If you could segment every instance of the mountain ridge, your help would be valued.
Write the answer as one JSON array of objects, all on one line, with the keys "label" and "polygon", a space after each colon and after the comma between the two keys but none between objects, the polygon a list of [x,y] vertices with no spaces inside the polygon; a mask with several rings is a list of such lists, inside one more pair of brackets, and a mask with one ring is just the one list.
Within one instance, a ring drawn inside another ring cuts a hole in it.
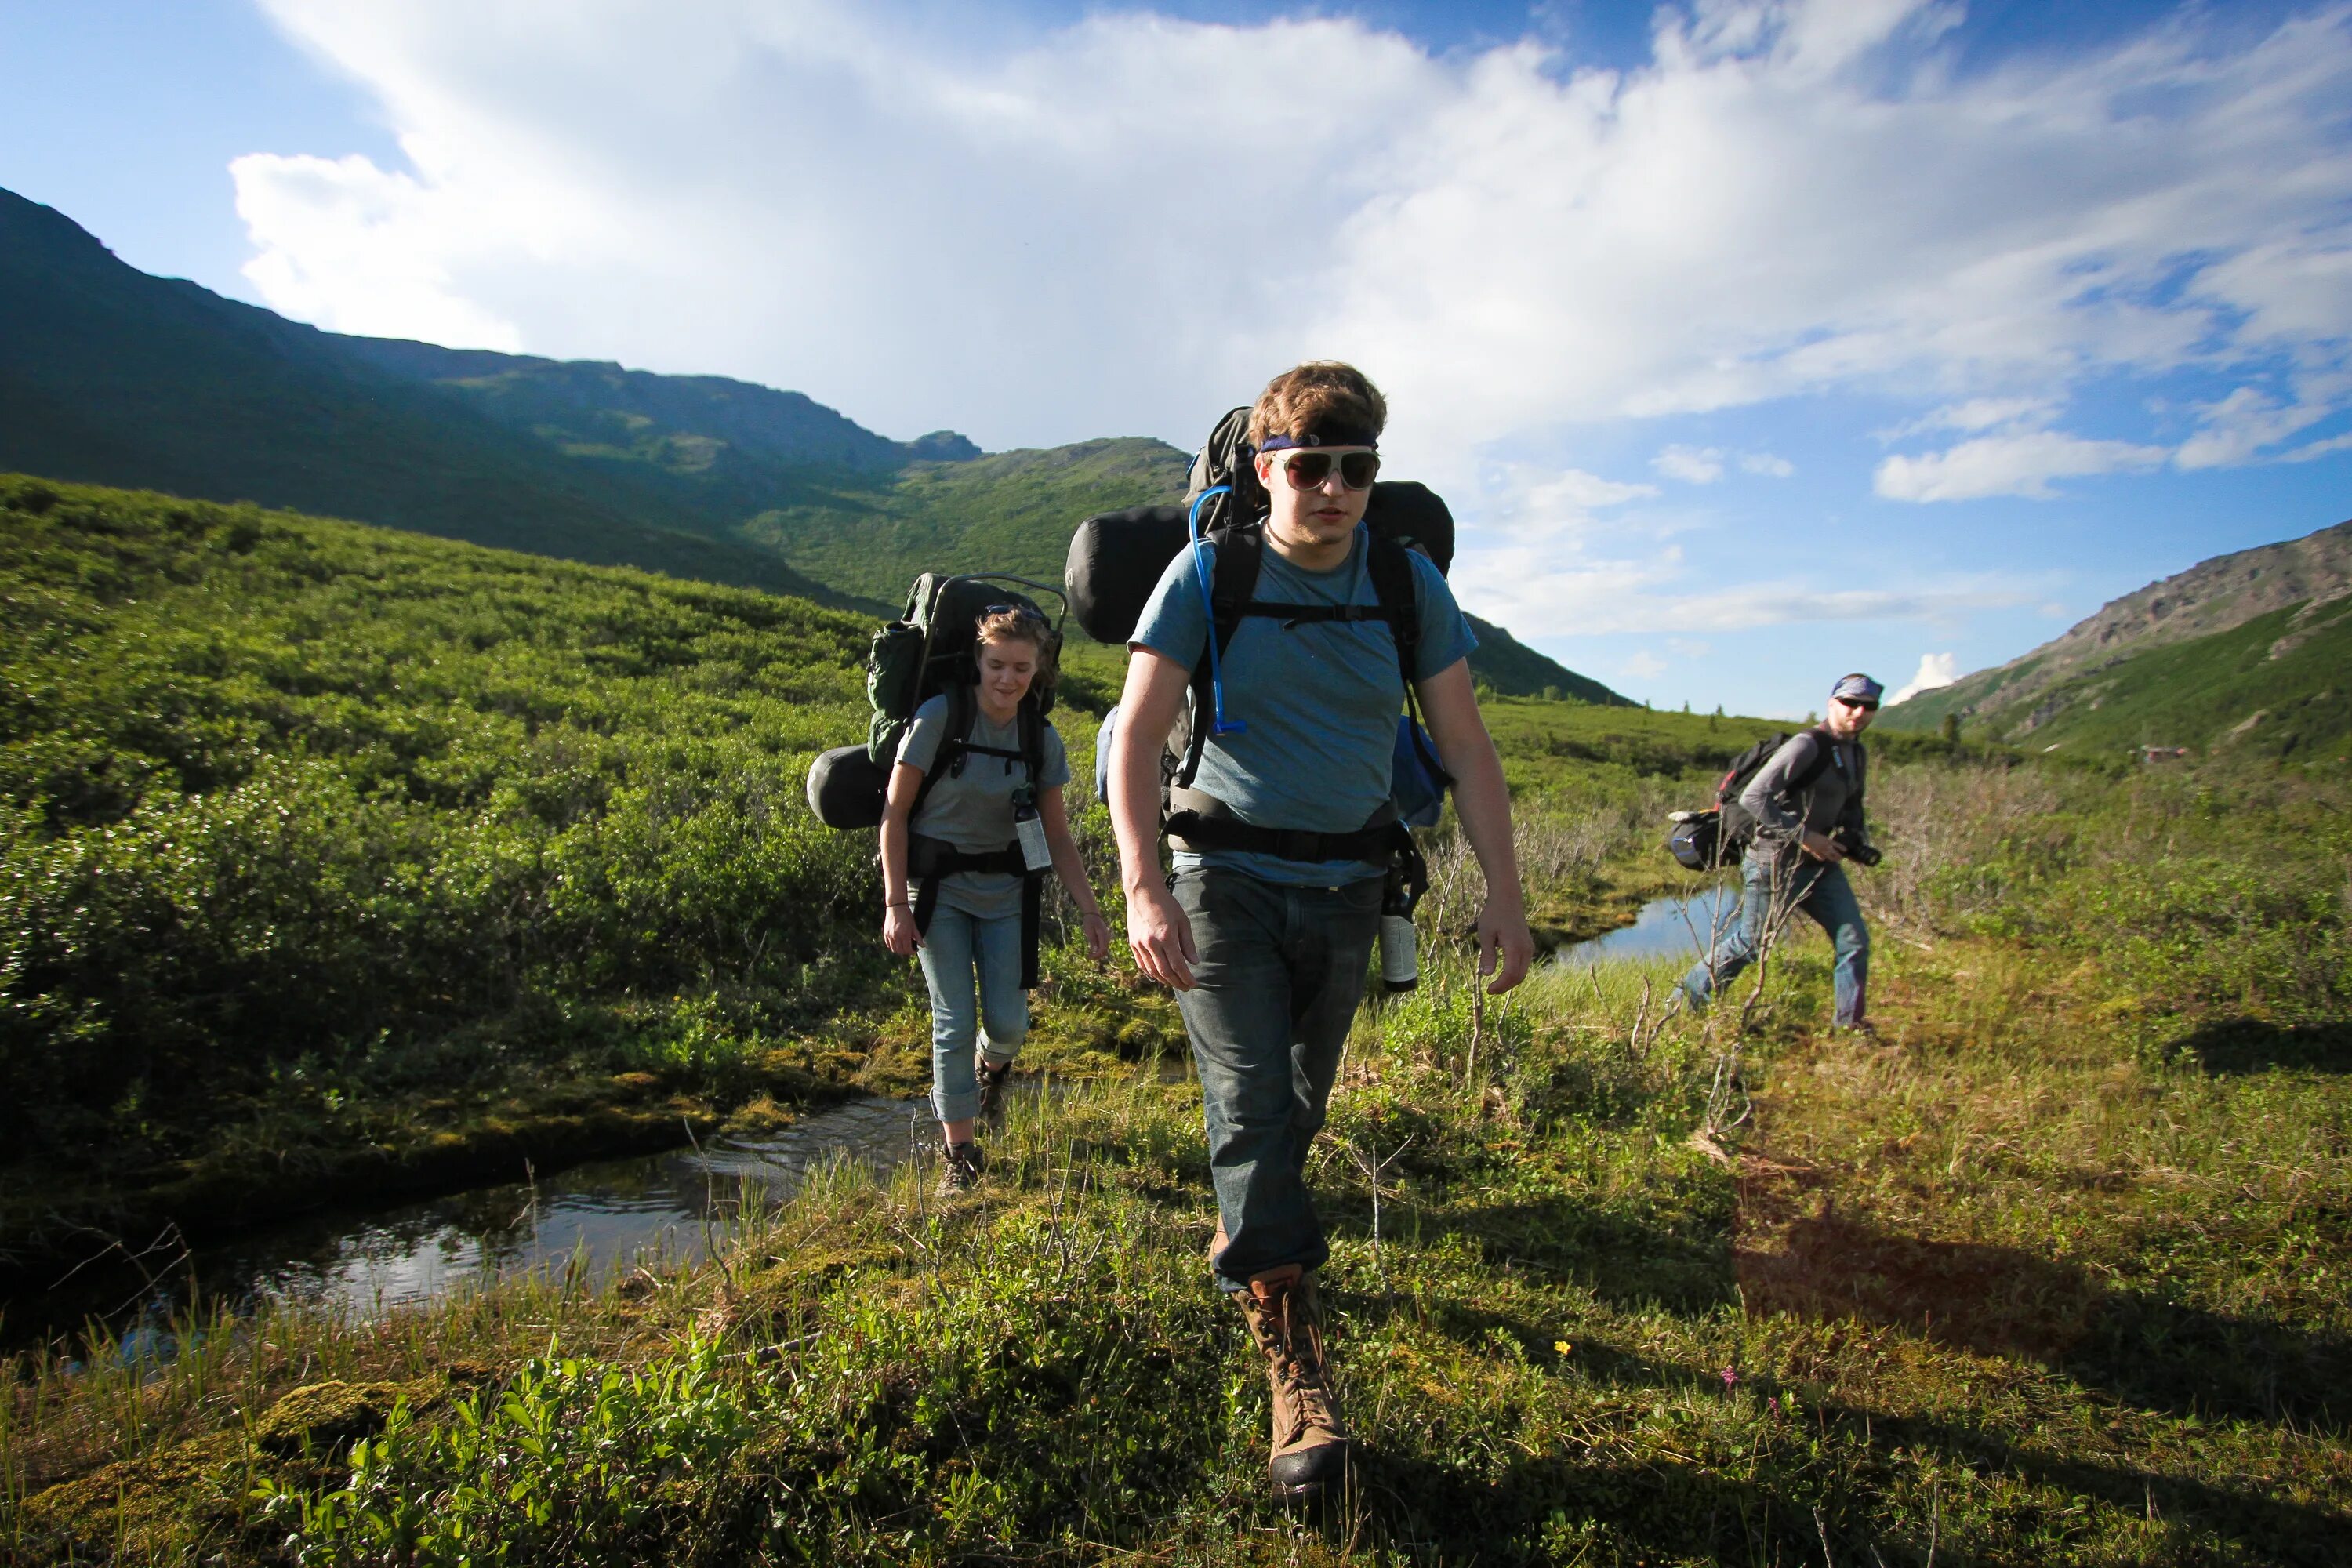
[{"label": "mountain ridge", "polygon": [[[670,376],[598,361],[570,361],[326,332],[180,279],[158,279],[129,267],[65,214],[0,190],[0,469],[341,517],[593,564],[622,564],[800,596],[871,615],[896,605],[919,571],[999,571],[1058,583],[1071,531],[1086,515],[1181,496],[1190,456],[1154,438],[1117,437],[990,455],[949,430],[899,442],[876,434],[807,395],[718,376]],[[1473,671],[1495,691],[1623,704],[1619,695],[1483,624]]]}]

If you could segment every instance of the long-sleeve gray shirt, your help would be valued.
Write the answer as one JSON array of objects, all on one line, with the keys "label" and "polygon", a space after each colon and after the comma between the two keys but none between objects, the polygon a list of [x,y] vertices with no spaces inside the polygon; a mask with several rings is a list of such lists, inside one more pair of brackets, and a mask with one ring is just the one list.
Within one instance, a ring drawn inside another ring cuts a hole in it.
[{"label": "long-sleeve gray shirt", "polygon": [[[1807,730],[1791,738],[1754,774],[1739,796],[1741,805],[1756,818],[1758,844],[1777,847],[1791,843],[1808,829],[1831,835],[1846,828],[1850,843],[1864,842],[1863,800],[1866,769],[1864,750],[1858,741],[1837,742],[1820,730]],[[1830,757],[1805,790],[1793,792],[1790,784],[1812,768],[1826,744]]]}]

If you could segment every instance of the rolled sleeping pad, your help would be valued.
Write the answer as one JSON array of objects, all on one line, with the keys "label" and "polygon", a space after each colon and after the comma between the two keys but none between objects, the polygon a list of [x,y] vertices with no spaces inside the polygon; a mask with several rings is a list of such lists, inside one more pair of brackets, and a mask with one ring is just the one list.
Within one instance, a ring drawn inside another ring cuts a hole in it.
[{"label": "rolled sleeping pad", "polygon": [[813,813],[827,826],[845,830],[877,827],[882,818],[887,786],[887,770],[874,761],[866,745],[862,743],[831,749],[821,754],[811,766],[806,782],[806,795]]}]

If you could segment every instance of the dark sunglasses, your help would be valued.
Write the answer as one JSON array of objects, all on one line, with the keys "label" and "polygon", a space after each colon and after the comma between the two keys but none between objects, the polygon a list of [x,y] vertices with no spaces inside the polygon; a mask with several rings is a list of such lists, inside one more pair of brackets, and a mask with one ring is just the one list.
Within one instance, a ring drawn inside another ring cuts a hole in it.
[{"label": "dark sunglasses", "polygon": [[1845,706],[1865,711],[1875,712],[1881,704],[1874,700],[1845,697],[1841,697],[1835,700]]},{"label": "dark sunglasses", "polygon": [[1380,455],[1375,451],[1362,449],[1334,451],[1307,448],[1285,448],[1267,454],[1270,462],[1284,470],[1293,489],[1304,491],[1315,489],[1327,482],[1336,466],[1343,486],[1350,489],[1366,489],[1372,484],[1380,468]]},{"label": "dark sunglasses", "polygon": [[1010,615],[1022,621],[1034,621],[1043,625],[1045,617],[1038,611],[1027,605],[1008,603],[986,605],[982,614],[987,616]]}]

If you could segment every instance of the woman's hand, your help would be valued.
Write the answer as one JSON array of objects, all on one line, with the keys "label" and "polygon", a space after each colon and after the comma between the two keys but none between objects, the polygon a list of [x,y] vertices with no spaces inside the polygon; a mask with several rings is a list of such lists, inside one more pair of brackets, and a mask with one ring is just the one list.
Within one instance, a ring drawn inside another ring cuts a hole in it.
[{"label": "woman's hand", "polygon": [[1106,962],[1111,939],[1111,931],[1107,921],[1099,910],[1087,911],[1083,919],[1083,928],[1085,939],[1090,957],[1098,965]]},{"label": "woman's hand", "polygon": [[919,944],[920,937],[910,909],[901,903],[887,906],[883,930],[883,940],[887,948],[895,954],[902,957],[912,956]]}]

